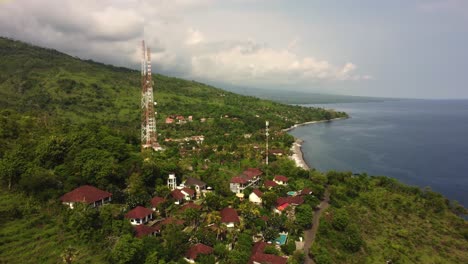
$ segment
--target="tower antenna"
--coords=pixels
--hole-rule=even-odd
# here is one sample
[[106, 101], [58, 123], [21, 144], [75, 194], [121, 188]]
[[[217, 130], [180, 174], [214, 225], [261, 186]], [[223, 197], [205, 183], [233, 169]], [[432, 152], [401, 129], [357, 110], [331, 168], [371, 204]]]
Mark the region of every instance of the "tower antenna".
[[141, 127], [141, 142], [142, 150], [147, 148], [151, 148], [156, 151], [162, 150], [162, 148], [157, 141], [156, 118], [156, 113], [154, 109], [157, 103], [154, 100], [153, 94], [152, 79], [151, 59], [151, 55], [150, 48], [145, 46], [145, 42], [143, 39], [142, 44], [141, 78], [142, 76], [141, 83], [142, 90], [141, 103], [142, 112]]

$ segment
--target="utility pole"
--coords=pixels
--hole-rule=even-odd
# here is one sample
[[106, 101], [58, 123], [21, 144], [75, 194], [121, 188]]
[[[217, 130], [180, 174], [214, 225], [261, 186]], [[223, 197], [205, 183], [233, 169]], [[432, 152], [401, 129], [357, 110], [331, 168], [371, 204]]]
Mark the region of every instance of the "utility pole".
[[269, 161], [269, 144], [268, 146], [269, 140], [269, 121], [266, 121], [266, 134], [265, 132], [266, 138], [266, 164], [268, 167]]

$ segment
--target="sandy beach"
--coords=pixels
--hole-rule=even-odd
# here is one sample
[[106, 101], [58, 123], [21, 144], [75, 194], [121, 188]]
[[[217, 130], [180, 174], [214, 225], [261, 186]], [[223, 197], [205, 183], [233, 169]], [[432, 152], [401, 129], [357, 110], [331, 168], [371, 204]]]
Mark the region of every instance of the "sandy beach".
[[[312, 169], [305, 161], [303, 156], [302, 147], [303, 140], [301, 139], [296, 138], [296, 140], [293, 144], [291, 148], [292, 153], [293, 153], [290, 157], [291, 159], [295, 161], [297, 167], [300, 167], [306, 170]], [[346, 119], [348, 118], [337, 118], [329, 120], [313, 121], [307, 122], [299, 124], [295, 124], [295, 125], [289, 128], [285, 129], [282, 131], [287, 132], [301, 126], [326, 122]]]
[[300, 139], [296, 139], [291, 148], [291, 150], [293, 153], [290, 157], [291, 159], [295, 161], [297, 167], [300, 167], [306, 170], [309, 170], [310, 168], [303, 158], [302, 146], [302, 142], [304, 142]]

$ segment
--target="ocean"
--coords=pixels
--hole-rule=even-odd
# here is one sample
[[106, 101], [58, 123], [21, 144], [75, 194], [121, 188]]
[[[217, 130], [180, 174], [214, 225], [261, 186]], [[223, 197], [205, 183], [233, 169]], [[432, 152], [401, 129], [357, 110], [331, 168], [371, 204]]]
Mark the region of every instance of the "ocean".
[[303, 147], [304, 158], [308, 165], [322, 171], [334, 170], [358, 173], [366, 172], [370, 175], [383, 175], [395, 178], [407, 184], [423, 187], [429, 186], [433, 190], [441, 193], [452, 200], [456, 200], [468, 208], [468, 100], [401, 100], [380, 102], [313, 105], [307, 105], [334, 109], [338, 111], [345, 111], [350, 115], [350, 119], [315, 124], [299, 127], [289, 133], [304, 140]]

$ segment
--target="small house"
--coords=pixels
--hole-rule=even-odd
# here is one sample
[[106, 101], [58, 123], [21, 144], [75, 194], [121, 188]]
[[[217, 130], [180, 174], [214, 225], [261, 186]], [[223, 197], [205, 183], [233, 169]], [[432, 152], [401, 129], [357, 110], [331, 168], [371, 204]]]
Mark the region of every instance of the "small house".
[[251, 256], [249, 261], [248, 264], [266, 264], [264, 263], [273, 264], [285, 264], [287, 263], [287, 259], [283, 257], [274, 255], [272, 254], [266, 254], [264, 253], [265, 249], [268, 244], [269, 243], [263, 242], [258, 242], [253, 245]]
[[273, 180], [273, 181], [279, 185], [286, 185], [289, 179], [286, 177], [282, 175], [276, 175]]
[[151, 207], [153, 211], [158, 211], [158, 206], [165, 202], [166, 200], [165, 198], [161, 197], [153, 197], [151, 200]]
[[141, 225], [146, 223], [153, 218], [153, 214], [152, 216], [153, 211], [150, 209], [140, 206], [138, 206], [128, 212], [125, 216], [125, 218], [129, 219], [131, 224], [134, 225]]
[[135, 235], [138, 238], [142, 238], [146, 236], [153, 236], [159, 233], [160, 232], [160, 228], [159, 227], [155, 227], [144, 225], [136, 225], [135, 227], [134, 225]]
[[190, 177], [184, 182], [184, 186], [190, 187], [194, 187], [194, 188], [196, 192], [196, 196], [199, 197], [201, 196], [202, 192], [206, 190], [206, 188], [207, 184], [204, 182], [198, 179], [191, 177]]
[[68, 205], [72, 210], [75, 203], [83, 203], [93, 206], [91, 207], [96, 207], [102, 205], [111, 201], [112, 193], [105, 191], [99, 189], [93, 186], [88, 185], [84, 185], [77, 188], [63, 195], [60, 199], [64, 205]]
[[165, 121], [166, 124], [173, 124], [175, 120], [172, 118], [171, 117], [167, 117]]
[[220, 211], [221, 216], [221, 222], [225, 224], [228, 228], [231, 228], [235, 226], [235, 224], [239, 224], [240, 222], [240, 220], [238, 214], [236, 210], [232, 208], [225, 208]]
[[273, 188], [274, 187], [278, 186], [278, 185], [275, 181], [267, 180], [264, 182], [264, 186], [269, 189]]
[[260, 204], [262, 203], [262, 199], [261, 197], [263, 196], [263, 192], [262, 192], [258, 189], [254, 189], [250, 195], [249, 196], [249, 201], [256, 204]]
[[175, 199], [175, 204], [181, 204], [185, 201], [189, 201], [195, 198], [195, 191], [189, 188], [185, 188], [185, 187], [181, 189], [176, 189], [171, 192], [171, 196]]

